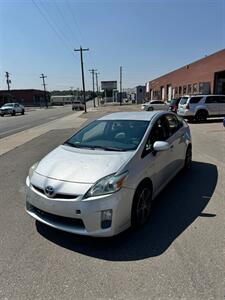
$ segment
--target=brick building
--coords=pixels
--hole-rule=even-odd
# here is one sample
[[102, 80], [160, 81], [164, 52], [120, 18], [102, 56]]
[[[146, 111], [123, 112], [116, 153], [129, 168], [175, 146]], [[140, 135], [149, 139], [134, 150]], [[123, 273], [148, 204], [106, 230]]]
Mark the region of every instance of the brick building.
[[[0, 106], [7, 102], [17, 102], [22, 104], [26, 106], [45, 106], [45, 92], [41, 90], [31, 89], [23, 89], [19, 90], [10, 90], [10, 92], [7, 90], [0, 90]], [[46, 91], [46, 96], [49, 103], [50, 97], [50, 93]]]
[[205, 57], [199, 60], [189, 64], [169, 73], [146, 83], [146, 90], [149, 99], [160, 99], [165, 100], [178, 97], [187, 94], [225, 94], [225, 49]]

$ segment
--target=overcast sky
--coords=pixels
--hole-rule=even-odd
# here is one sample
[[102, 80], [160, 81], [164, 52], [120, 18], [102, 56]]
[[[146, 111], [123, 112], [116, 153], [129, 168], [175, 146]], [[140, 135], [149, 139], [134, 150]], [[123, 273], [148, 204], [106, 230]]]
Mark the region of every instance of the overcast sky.
[[81, 88], [80, 60], [79, 53], [72, 50], [80, 46], [91, 48], [89, 52], [84, 52], [85, 74], [87, 88], [91, 88], [91, 74], [87, 71], [92, 68], [98, 69], [100, 73], [99, 80], [119, 80], [119, 66], [123, 65], [123, 88], [133, 87], [146, 82], [179, 67], [217, 51], [225, 47], [225, 0], [138, 0], [134, 1], [124, 0], [87, 0], [80, 1], [64, 0], [58, 1], [48, 0], [0, 0], [0, 89], [7, 89], [4, 71], [10, 72], [12, 83], [11, 88], [42, 88], [40, 74], [44, 73], [48, 76], [46, 80], [48, 90], [59, 89]]

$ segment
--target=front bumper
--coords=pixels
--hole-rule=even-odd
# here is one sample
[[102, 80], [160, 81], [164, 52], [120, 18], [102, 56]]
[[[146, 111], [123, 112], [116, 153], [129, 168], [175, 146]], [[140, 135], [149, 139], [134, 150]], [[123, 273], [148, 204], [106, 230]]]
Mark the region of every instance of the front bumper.
[[12, 110], [8, 109], [4, 109], [6, 110], [0, 110], [0, 114], [11, 114], [12, 112]]
[[[76, 234], [92, 236], [113, 236], [127, 229], [130, 225], [131, 210], [134, 191], [130, 189], [124, 188], [115, 193], [107, 195], [85, 199], [82, 200], [82, 196], [80, 196], [75, 199], [65, 199], [49, 198], [39, 192], [29, 183], [29, 179], [27, 179], [26, 208], [27, 213], [38, 221], [55, 228], [65, 231]], [[112, 210], [112, 220], [110, 228], [102, 228], [101, 218], [103, 210]]]

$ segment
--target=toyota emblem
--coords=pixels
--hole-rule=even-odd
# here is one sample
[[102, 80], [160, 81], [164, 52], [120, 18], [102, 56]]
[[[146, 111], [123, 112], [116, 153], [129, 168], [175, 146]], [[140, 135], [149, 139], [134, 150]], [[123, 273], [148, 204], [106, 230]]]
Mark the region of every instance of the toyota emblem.
[[45, 188], [45, 192], [46, 196], [51, 197], [53, 197], [55, 194], [54, 188], [52, 186], [48, 186]]

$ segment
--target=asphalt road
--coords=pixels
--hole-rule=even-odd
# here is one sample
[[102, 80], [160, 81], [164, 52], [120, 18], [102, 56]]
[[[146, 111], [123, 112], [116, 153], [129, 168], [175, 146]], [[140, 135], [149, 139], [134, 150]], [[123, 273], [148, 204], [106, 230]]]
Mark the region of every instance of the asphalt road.
[[[179, 174], [158, 197], [149, 223], [142, 229], [136, 232], [128, 231], [115, 238], [101, 239], [76, 236], [58, 231], [36, 222], [27, 215], [24, 210], [25, 198], [25, 180], [30, 166], [37, 161], [72, 133], [75, 129], [54, 130], [42, 135], [27, 143], [1, 156], [0, 158], [0, 299], [224, 299], [225, 293], [225, 200], [224, 196], [225, 168], [225, 130], [219, 122], [212, 122], [205, 124], [191, 124], [193, 139], [193, 167], [187, 174]], [[96, 117], [99, 113], [90, 113], [88, 117]]]
[[[24, 115], [18, 114], [15, 116], [7, 115], [3, 117], [0, 117], [0, 139], [2, 138], [33, 127], [55, 120], [62, 117], [73, 113], [70, 105], [64, 105], [66, 106], [52, 107], [47, 108], [49, 109], [43, 108], [29, 109], [28, 107]], [[86, 103], [88, 108], [93, 107], [93, 101], [90, 101]]]

